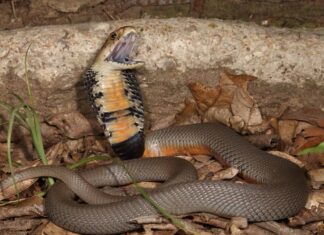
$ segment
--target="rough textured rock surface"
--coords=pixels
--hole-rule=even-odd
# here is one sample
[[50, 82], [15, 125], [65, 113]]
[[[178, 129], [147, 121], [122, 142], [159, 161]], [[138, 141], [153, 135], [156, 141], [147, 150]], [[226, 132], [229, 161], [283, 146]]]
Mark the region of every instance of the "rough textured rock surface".
[[11, 92], [24, 96], [26, 89], [24, 78], [24, 58], [28, 45], [32, 43], [28, 57], [28, 73], [32, 83], [37, 108], [43, 114], [49, 115], [55, 113], [78, 109], [85, 113], [91, 112], [83, 91], [81, 75], [90, 64], [111, 30], [123, 25], [133, 25], [141, 29], [141, 39], [139, 43], [137, 58], [146, 61], [146, 66], [144, 70], [139, 71], [139, 77], [142, 87], [148, 112], [153, 114], [158, 118], [162, 117], [167, 112], [172, 112], [178, 109], [177, 105], [188, 93], [185, 83], [196, 81], [204, 82], [214, 85], [217, 81], [218, 68], [226, 68], [256, 76], [258, 80], [251, 85], [252, 92], [260, 101], [262, 105], [269, 107], [268, 112], [285, 102], [289, 105], [313, 104], [324, 108], [324, 29], [305, 30], [301, 29], [297, 30], [259, 27], [253, 24], [184, 18], [179, 19], [118, 21], [106, 23], [94, 23], [75, 25], [47, 26], [0, 32], [0, 99], [12, 100]]

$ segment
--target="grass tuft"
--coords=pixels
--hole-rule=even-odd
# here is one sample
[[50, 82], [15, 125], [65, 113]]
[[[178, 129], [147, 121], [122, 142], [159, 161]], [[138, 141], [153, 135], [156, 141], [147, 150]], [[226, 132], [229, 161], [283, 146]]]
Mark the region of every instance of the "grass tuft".
[[[9, 120], [7, 134], [7, 155], [9, 168], [14, 181], [15, 183], [13, 162], [11, 152], [11, 143], [13, 130], [15, 123], [24, 127], [31, 133], [34, 147], [41, 161], [44, 165], [48, 164], [44, 148], [41, 132], [41, 128], [39, 116], [34, 108], [34, 100], [32, 92], [32, 87], [28, 75], [28, 62], [27, 64], [28, 53], [31, 47], [32, 43], [28, 47], [25, 54], [25, 80], [28, 94], [28, 102], [25, 102], [23, 98], [15, 94], [11, 94], [18, 100], [18, 104], [14, 106], [8, 104], [0, 101], [0, 107], [9, 114]], [[135, 188], [142, 197], [149, 203], [163, 216], [170, 221], [176, 226], [184, 231], [188, 234], [197, 234], [185, 224], [155, 202], [143, 188], [139, 186], [137, 181], [131, 174], [120, 159], [116, 159], [117, 163], [125, 170], [131, 179]], [[103, 156], [91, 155], [75, 163], [68, 166], [69, 169], [76, 169], [92, 161], [101, 160], [107, 160], [112, 159], [108, 156]], [[14, 202], [19, 202], [19, 193], [16, 184], [15, 185], [18, 199]], [[54, 185], [54, 180], [49, 177], [49, 184]], [[13, 202], [5, 202], [5, 204], [10, 204]], [[42, 191], [39, 195], [45, 195]]]
[[[4, 110], [9, 114], [9, 118], [7, 134], [7, 159], [11, 175], [14, 181], [14, 170], [12, 156], [12, 145], [11, 147], [13, 129], [15, 124], [22, 126], [28, 130], [32, 136], [33, 144], [38, 155], [43, 164], [48, 164], [44, 148], [43, 141], [41, 133], [41, 127], [39, 117], [35, 109], [33, 108], [34, 104], [31, 86], [28, 75], [27, 64], [28, 53], [32, 44], [31, 42], [26, 50], [24, 63], [25, 67], [25, 80], [27, 88], [28, 94], [28, 103], [23, 98], [16, 94], [12, 94], [18, 101], [18, 105], [11, 105], [4, 102], [0, 102], [0, 107]], [[54, 180], [49, 177], [49, 184], [52, 185], [54, 184]], [[15, 183], [17, 195], [19, 197], [17, 188]]]

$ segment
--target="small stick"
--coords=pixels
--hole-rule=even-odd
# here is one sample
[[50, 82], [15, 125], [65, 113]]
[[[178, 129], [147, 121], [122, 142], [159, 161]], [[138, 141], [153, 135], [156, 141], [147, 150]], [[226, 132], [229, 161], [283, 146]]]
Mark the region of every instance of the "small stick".
[[10, 3], [11, 3], [11, 7], [14, 18], [17, 19], [17, 17], [15, 7], [15, 0], [11, 0]]

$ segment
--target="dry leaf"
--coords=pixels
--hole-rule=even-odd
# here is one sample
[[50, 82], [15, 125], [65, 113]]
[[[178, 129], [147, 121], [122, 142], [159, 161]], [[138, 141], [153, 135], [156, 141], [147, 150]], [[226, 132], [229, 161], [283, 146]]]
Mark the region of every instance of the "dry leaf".
[[278, 131], [280, 138], [284, 143], [288, 144], [292, 144], [293, 138], [295, 137], [295, 133], [297, 125], [298, 125], [298, 121], [292, 120], [280, 120], [278, 123]]
[[230, 106], [232, 102], [234, 93], [237, 88], [237, 85], [229, 78], [228, 74], [224, 71], [223, 70], [220, 74], [219, 79], [219, 85], [221, 88], [221, 93], [218, 99], [217, 100], [217, 104], [222, 105], [226, 105]]
[[237, 225], [235, 226], [239, 228], [241, 229], [244, 229], [248, 227], [248, 220], [246, 218], [242, 217], [232, 217], [231, 220], [231, 224]]
[[309, 127], [303, 130], [303, 136], [306, 137], [324, 136], [324, 128], [312, 127], [313, 126]]
[[313, 137], [305, 138], [301, 136], [298, 136], [295, 141], [292, 151], [293, 154], [297, 154], [300, 151], [306, 148], [312, 147], [317, 145], [324, 141], [324, 135], [322, 136], [317, 136]]
[[195, 123], [200, 122], [199, 115], [201, 115], [204, 122], [213, 122], [217, 121], [233, 128], [237, 131], [244, 132], [248, 131], [255, 134], [258, 131], [263, 131], [267, 128], [268, 124], [267, 125], [263, 122], [260, 110], [254, 100], [249, 94], [247, 90], [247, 85], [249, 81], [256, 79], [255, 77], [247, 75], [236, 75], [226, 71], [222, 71], [220, 74], [219, 85], [215, 87], [209, 87], [197, 82], [189, 84], [190, 90], [195, 100], [195, 102], [191, 100], [185, 100], [185, 107], [176, 117], [176, 123], [180, 124]]
[[220, 74], [220, 76], [227, 79], [226, 83], [224, 78], [224, 80], [222, 80], [223, 84], [229, 84], [229, 80], [234, 84], [239, 87], [243, 88], [243, 89], [247, 90], [247, 85], [249, 81], [252, 81], [258, 78], [254, 77], [256, 76], [246, 75], [247, 74], [237, 75], [232, 73], [226, 70], [223, 70]]
[[229, 168], [228, 168], [224, 170], [217, 172], [212, 178], [212, 180], [216, 180], [231, 179], [235, 177], [238, 173], [239, 172], [238, 169], [231, 167]]
[[309, 175], [312, 182], [313, 183], [318, 184], [316, 185], [324, 184], [324, 168], [319, 168], [321, 169], [316, 169], [308, 171], [308, 175]]
[[16, 218], [13, 220], [6, 220], [0, 221], [0, 234], [3, 235], [11, 235], [9, 234], [15, 235], [24, 234], [30, 234], [26, 231], [30, 231], [32, 230], [36, 227], [43, 222], [43, 221], [39, 219], [23, 218]]
[[260, 222], [255, 224], [260, 227], [270, 231], [276, 234], [295, 235], [308, 235], [309, 233], [310, 232], [299, 229], [294, 229], [290, 228], [284, 224], [273, 221], [270, 221], [266, 222]]
[[301, 168], [302, 168], [306, 165], [304, 163], [297, 159], [297, 158], [290, 155], [284, 152], [278, 151], [269, 151], [267, 152], [275, 156], [283, 158], [292, 162], [299, 166]]
[[33, 196], [17, 204], [8, 205], [4, 207], [0, 207], [0, 220], [6, 219], [9, 218], [25, 216], [39, 217], [40, 215], [44, 215], [44, 211], [43, 198], [37, 196]]
[[229, 106], [222, 105], [218, 105], [211, 107], [205, 114], [202, 121], [207, 122], [213, 122], [217, 121], [222, 123], [228, 126], [230, 126], [230, 119], [232, 116], [232, 114]]
[[245, 124], [244, 119], [243, 121], [242, 117], [238, 116], [231, 116], [229, 120], [230, 126], [231, 127], [236, 131], [239, 132], [244, 132], [243, 129], [244, 131]]
[[[249, 94], [247, 88], [248, 81], [253, 80], [257, 78], [251, 76], [245, 75], [238, 75], [232, 74], [226, 71], [220, 72], [219, 86], [221, 89], [221, 93], [213, 106], [208, 109], [204, 117], [204, 121], [220, 121], [226, 125], [230, 126], [237, 131], [241, 132], [247, 130], [254, 133], [259, 129], [254, 127], [263, 124], [261, 113], [256, 103], [253, 98]], [[255, 129], [249, 129], [250, 126]]]
[[208, 178], [209, 174], [211, 178], [212, 174], [217, 172], [224, 168], [222, 166], [219, 162], [214, 161], [198, 169], [199, 180], [203, 180], [207, 178]]
[[[38, 180], [36, 179], [29, 179], [24, 181], [16, 183], [16, 187], [15, 185], [13, 185], [7, 188], [0, 188], [0, 200], [8, 199], [9, 198], [16, 195], [16, 194], [21, 192], [25, 190], [35, 183]], [[30, 161], [28, 166], [26, 163], [25, 167], [21, 167], [20, 166], [19, 171], [21, 171], [28, 168], [37, 166], [37, 165], [41, 164], [39, 160], [34, 160], [36, 161], [31, 162]], [[9, 167], [4, 167], [2, 170], [8, 173], [10, 172]], [[7, 176], [5, 177], [9, 177], [11, 176]]]
[[54, 116], [49, 120], [47, 122], [51, 125], [56, 127], [61, 131], [63, 135], [68, 137], [72, 139], [78, 139], [90, 134], [94, 134], [93, 131], [93, 127], [97, 127], [99, 133], [100, 132], [102, 131], [98, 124], [94, 125], [97, 121], [93, 123], [89, 123], [91, 122], [83, 116], [80, 112], [76, 112], [62, 113], [58, 114]]
[[[324, 210], [320, 208], [316, 207], [312, 207], [309, 209], [304, 209], [299, 212], [296, 216], [289, 218], [289, 225], [293, 227], [304, 225], [307, 223], [308, 223], [316, 221], [323, 221], [324, 219]], [[307, 205], [306, 206], [307, 208]]]
[[209, 163], [212, 158], [212, 156], [206, 155], [194, 155], [193, 157], [197, 162], [204, 163], [204, 164]]
[[144, 233], [146, 235], [154, 235], [160, 230], [164, 231], [168, 231], [168, 234], [172, 235], [176, 233], [179, 230], [173, 224], [167, 223], [169, 224], [145, 224], [143, 225]]
[[324, 141], [324, 128], [322, 128], [306, 125], [306, 128], [304, 129], [300, 129], [293, 146], [292, 153], [296, 154], [300, 151], [306, 148], [312, 147], [317, 145]]
[[229, 71], [224, 70], [220, 72], [219, 84], [221, 88], [221, 94], [217, 101], [218, 103], [223, 104], [231, 104], [235, 90], [239, 87], [243, 89], [243, 90], [247, 92], [247, 87], [248, 81], [251, 81], [256, 79], [257, 78], [252, 76], [246, 75], [236, 75], [229, 72]]
[[234, 116], [238, 116], [242, 118], [244, 122], [247, 126], [260, 125], [262, 122], [262, 118], [261, 113], [256, 103], [252, 97], [246, 91], [241, 88], [237, 88], [234, 93], [234, 94], [231, 106], [232, 112]]
[[181, 124], [179, 125], [185, 124], [200, 123], [201, 121], [201, 120], [200, 116], [197, 110], [196, 102], [194, 100], [190, 99], [186, 99], [184, 108], [175, 116], [175, 120], [176, 124]]
[[13, 185], [7, 188], [3, 189], [1, 187], [0, 192], [0, 200], [2, 200], [10, 198], [16, 195], [16, 194], [21, 192], [25, 190], [35, 183], [38, 180], [36, 179], [29, 179], [24, 181], [16, 183], [16, 185], [17, 186]]
[[308, 200], [305, 206], [305, 208], [310, 209], [313, 207], [318, 207], [320, 203], [324, 204], [324, 192], [318, 191], [314, 191], [312, 192], [311, 192], [308, 198]]
[[309, 153], [311, 154], [302, 155], [297, 158], [301, 159], [304, 163], [305, 162], [312, 167], [311, 169], [320, 168], [318, 167], [324, 166], [324, 153]]
[[210, 87], [208, 87], [200, 83], [196, 82], [197, 83], [190, 83], [188, 86], [196, 102], [199, 109], [204, 112], [215, 103], [220, 94], [220, 87], [218, 86], [214, 88]]
[[280, 119], [285, 120], [295, 120], [304, 121], [309, 123], [320, 127], [324, 127], [324, 112], [320, 109], [316, 107], [304, 107], [296, 111], [286, 110], [280, 118]]
[[74, 233], [63, 229], [64, 228], [59, 227], [53, 223], [51, 222], [47, 223], [47, 224], [37, 231], [37, 235], [52, 235], [56, 234], [63, 235], [78, 235], [78, 233]]

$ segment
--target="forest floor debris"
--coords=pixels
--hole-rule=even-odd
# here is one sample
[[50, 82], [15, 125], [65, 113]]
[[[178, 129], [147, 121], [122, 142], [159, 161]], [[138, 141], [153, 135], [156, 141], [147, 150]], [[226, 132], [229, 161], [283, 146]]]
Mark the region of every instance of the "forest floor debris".
[[[172, 117], [168, 117], [168, 124], [176, 125], [193, 123], [219, 121], [233, 128], [248, 138], [262, 135], [265, 140], [261, 145], [266, 150], [277, 150], [271, 152], [294, 162], [307, 170], [310, 177], [312, 188], [309, 200], [304, 210], [294, 217], [278, 222], [253, 223], [249, 224], [242, 218], [227, 219], [204, 213], [183, 216], [182, 219], [199, 231], [199, 234], [271, 234], [275, 233], [296, 234], [312, 234], [324, 232], [323, 220], [324, 216], [324, 193], [323, 186], [324, 153], [310, 153], [295, 157], [290, 154], [295, 155], [307, 147], [313, 147], [324, 141], [324, 113], [313, 107], [308, 107], [298, 110], [286, 110], [280, 115], [272, 117], [263, 117], [256, 102], [249, 93], [247, 85], [250, 81], [257, 78], [246, 75], [236, 75], [228, 71], [222, 71], [219, 84], [215, 87], [209, 87], [199, 83], [190, 84], [189, 88], [193, 95], [184, 102], [182, 111]], [[52, 164], [69, 164], [83, 159], [85, 155], [106, 153], [109, 149], [103, 136], [95, 135], [100, 129], [94, 120], [87, 120], [78, 112], [68, 114], [63, 113], [42, 122], [42, 132], [45, 139], [48, 161]], [[58, 227], [44, 219], [43, 199], [38, 194], [42, 195], [46, 189], [46, 181], [38, 180], [23, 184], [28, 188], [21, 193], [19, 199], [20, 203], [13, 204], [3, 200], [4, 204], [0, 208], [0, 233], [15, 234], [73, 234]], [[229, 180], [244, 182], [233, 168], [225, 168], [212, 157], [203, 155], [183, 157], [193, 163], [198, 170], [200, 179]], [[155, 220], [148, 224], [144, 221], [137, 221], [144, 225], [144, 232], [133, 232], [128, 234], [176, 234], [178, 229], [168, 222]], [[17, 164], [16, 169], [21, 170], [21, 166], [30, 167], [40, 164], [38, 160], [25, 160], [35, 158], [35, 151], [14, 151], [13, 156]], [[6, 144], [2, 135], [0, 147], [0, 174], [1, 178], [7, 177], [9, 171], [6, 162]], [[18, 136], [13, 139], [15, 148], [24, 148]], [[54, 134], [55, 138], [46, 142], [46, 137]], [[10, 199], [16, 200], [14, 190]], [[155, 185], [147, 183], [142, 185], [151, 187]], [[165, 125], [157, 122], [157, 126]], [[250, 138], [252, 142], [257, 142]]]

